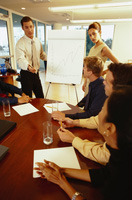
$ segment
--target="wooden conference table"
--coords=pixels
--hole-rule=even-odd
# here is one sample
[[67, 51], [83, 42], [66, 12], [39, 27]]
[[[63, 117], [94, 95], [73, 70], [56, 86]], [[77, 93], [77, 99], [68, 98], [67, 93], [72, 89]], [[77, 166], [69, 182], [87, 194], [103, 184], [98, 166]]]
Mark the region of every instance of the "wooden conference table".
[[[5, 138], [0, 141], [0, 144], [9, 147], [9, 151], [5, 157], [0, 161], [0, 199], [3, 200], [53, 200], [69, 200], [69, 197], [56, 185], [40, 178], [33, 178], [33, 154], [34, 150], [43, 149], [64, 147], [71, 146], [70, 144], [61, 142], [56, 132], [59, 127], [58, 122], [51, 119], [51, 115], [47, 112], [43, 106], [46, 103], [50, 103], [54, 101], [43, 99], [33, 99], [31, 103], [33, 105], [40, 111], [22, 117], [17, 114], [12, 108], [11, 111], [11, 115], [8, 119], [3, 116], [2, 106], [0, 106], [0, 119], [3, 119], [17, 122], [17, 127], [8, 134]], [[99, 188], [95, 188], [89, 183], [73, 179], [69, 179], [69, 181], [73, 186], [76, 190], [82, 192], [87, 199], [94, 200], [102, 200], [101, 189]], [[79, 128], [72, 128], [71, 131], [83, 139], [87, 138], [93, 141], [97, 141], [99, 142], [103, 141], [101, 135], [95, 130], [91, 130]], [[43, 143], [42, 136], [42, 123], [47, 120], [51, 120], [53, 125], [53, 143], [48, 146]], [[81, 168], [96, 168], [100, 167], [100, 165], [90, 160], [85, 158], [76, 150], [76, 152]], [[72, 106], [72, 112], [78, 111], [78, 107]]]

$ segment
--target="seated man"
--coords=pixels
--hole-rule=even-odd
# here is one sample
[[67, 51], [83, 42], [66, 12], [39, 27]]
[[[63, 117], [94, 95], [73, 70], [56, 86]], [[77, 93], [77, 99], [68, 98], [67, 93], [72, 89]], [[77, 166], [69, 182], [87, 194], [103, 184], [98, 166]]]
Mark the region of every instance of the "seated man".
[[[60, 138], [63, 142], [67, 142], [72, 143], [73, 146], [82, 154], [86, 157], [102, 164], [106, 164], [108, 162], [110, 154], [107, 148], [106, 147], [106, 143], [102, 144], [101, 144], [87, 140], [81, 140], [83, 139], [77, 137], [69, 131], [65, 129], [59, 129], [58, 132]], [[111, 63], [108, 67], [108, 71], [106, 75], [106, 78], [104, 82], [106, 95], [109, 96], [112, 92], [114, 87], [118, 85], [132, 85], [132, 65], [128, 64], [124, 64], [118, 63], [120, 64]], [[98, 114], [97, 116], [86, 119], [73, 120], [69, 118], [65, 118], [63, 121], [63, 127], [69, 127], [67, 128], [74, 127], [82, 127], [92, 129], [98, 129]]]
[[[5, 98], [9, 100], [10, 104], [25, 103], [29, 102], [30, 100], [29, 96], [25, 95], [22, 91], [22, 90], [13, 85], [6, 83], [0, 80], [0, 105], [2, 104], [2, 100], [6, 99]], [[18, 94], [22, 97], [18, 97], [18, 98], [14, 96], [14, 94]], [[9, 96], [9, 92], [11, 95], [13, 96]]]
[[103, 81], [105, 80], [101, 77], [101, 76], [103, 69], [103, 62], [101, 59], [101, 58], [93, 56], [94, 57], [86, 57], [84, 60], [84, 67], [83, 69], [84, 73], [84, 77], [89, 78], [90, 82], [89, 87], [89, 91], [87, 95], [78, 103], [78, 106], [84, 107], [84, 112], [73, 114], [67, 114], [65, 115], [64, 113], [57, 111], [52, 113], [52, 117], [57, 120], [58, 120], [60, 116], [67, 117], [69, 117], [73, 119], [79, 119], [88, 118], [92, 116], [96, 116], [100, 111], [103, 105], [106, 98]]

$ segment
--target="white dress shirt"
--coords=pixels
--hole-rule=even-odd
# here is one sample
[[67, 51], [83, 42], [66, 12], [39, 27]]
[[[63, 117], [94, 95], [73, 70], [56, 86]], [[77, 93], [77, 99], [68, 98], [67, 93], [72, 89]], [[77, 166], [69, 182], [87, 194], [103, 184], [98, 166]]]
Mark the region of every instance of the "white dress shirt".
[[37, 52], [36, 50], [36, 56], [39, 62], [39, 66], [38, 69], [40, 66], [40, 59], [44, 60], [48, 60], [47, 59], [46, 53], [43, 50], [42, 45], [38, 38], [34, 37], [35, 38], [31, 39], [25, 35], [23, 37], [19, 39], [16, 45], [16, 56], [17, 62], [20, 68], [24, 70], [27, 70], [29, 64], [30, 65], [32, 66], [32, 41], [36, 42], [35, 43], [36, 48]]

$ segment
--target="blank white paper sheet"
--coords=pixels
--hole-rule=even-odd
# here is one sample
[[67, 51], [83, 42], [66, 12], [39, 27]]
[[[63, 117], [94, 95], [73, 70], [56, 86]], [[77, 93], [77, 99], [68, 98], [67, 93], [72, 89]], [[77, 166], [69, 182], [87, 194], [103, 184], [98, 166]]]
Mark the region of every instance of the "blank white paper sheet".
[[[34, 163], [39, 162], [44, 162], [44, 159], [48, 161], [54, 162], [56, 164], [61, 167], [70, 168], [81, 169], [76, 155], [75, 151], [73, 147], [64, 147], [62, 148], [56, 148], [48, 149], [38, 150], [34, 150], [34, 155], [33, 168], [38, 166]], [[33, 178], [41, 177], [35, 172], [37, 171], [33, 169]]]
[[24, 104], [11, 107], [21, 116], [27, 115], [35, 112], [36, 112], [40, 111], [32, 105], [33, 104], [27, 103], [28, 104]]
[[54, 103], [53, 103], [49, 104], [44, 104], [44, 106], [43, 106], [47, 111], [48, 113], [52, 113], [52, 104], [53, 104], [53, 110], [56, 111], [57, 111], [57, 107], [58, 107], [58, 111], [62, 111], [71, 110], [71, 108], [65, 103], [56, 103], [58, 104]]

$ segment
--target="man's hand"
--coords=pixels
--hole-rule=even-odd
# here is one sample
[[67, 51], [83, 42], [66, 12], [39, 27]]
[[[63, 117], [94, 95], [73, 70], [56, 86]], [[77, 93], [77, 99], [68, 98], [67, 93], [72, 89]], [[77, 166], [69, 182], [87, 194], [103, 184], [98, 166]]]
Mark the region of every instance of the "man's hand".
[[53, 111], [51, 115], [54, 120], [63, 121], [65, 117], [65, 114], [59, 111], [54, 111], [54, 113]]
[[32, 66], [28, 65], [28, 71], [30, 71], [32, 73], [36, 73], [36, 68], [34, 67], [30, 67]]
[[74, 138], [75, 138], [75, 135], [71, 132], [63, 128], [59, 128], [57, 131], [58, 134], [62, 142], [65, 142], [72, 143]]
[[22, 103], [20, 104], [25, 103], [27, 103], [32, 100], [31, 99], [30, 97], [26, 95], [22, 95], [22, 97], [18, 98], [18, 103]]

